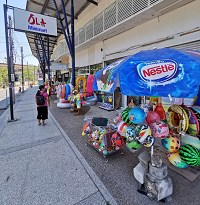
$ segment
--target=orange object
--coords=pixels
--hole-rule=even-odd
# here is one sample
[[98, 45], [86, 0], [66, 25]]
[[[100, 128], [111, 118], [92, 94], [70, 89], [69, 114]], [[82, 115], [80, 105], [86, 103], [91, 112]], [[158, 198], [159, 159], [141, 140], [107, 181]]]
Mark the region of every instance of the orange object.
[[61, 98], [64, 99], [65, 97], [65, 85], [63, 85], [62, 95]]
[[83, 131], [85, 131], [89, 125], [89, 123], [85, 123], [87, 124], [85, 125]]
[[158, 99], [158, 103], [154, 111], [159, 115], [161, 120], [162, 120], [166, 119], [166, 115], [164, 110], [162, 106], [162, 99], [160, 96]]
[[88, 140], [89, 143], [91, 143], [91, 140]]

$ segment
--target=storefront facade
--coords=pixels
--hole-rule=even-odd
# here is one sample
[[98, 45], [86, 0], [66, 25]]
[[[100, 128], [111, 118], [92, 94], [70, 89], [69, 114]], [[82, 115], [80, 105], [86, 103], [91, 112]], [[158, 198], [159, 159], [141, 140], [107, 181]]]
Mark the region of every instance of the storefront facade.
[[[139, 1], [127, 0], [98, 0], [98, 6], [90, 5], [84, 10], [75, 22], [76, 66], [78, 69], [78, 75], [83, 75], [86, 77], [90, 74], [94, 74], [103, 67], [122, 57], [135, 54], [140, 51], [149, 49], [169, 47], [176, 48], [180, 48], [196, 50], [200, 50], [200, 24], [199, 20], [200, 14], [200, 0], [193, 1], [191, 0], [183, 1], [171, 0], [166, 1], [160, 0], [143, 0]], [[57, 46], [55, 46], [52, 60], [62, 62], [62, 60], [68, 58], [69, 68], [71, 68], [71, 60], [66, 43], [62, 35], [58, 41]], [[127, 105], [127, 98], [123, 97], [122, 107]]]

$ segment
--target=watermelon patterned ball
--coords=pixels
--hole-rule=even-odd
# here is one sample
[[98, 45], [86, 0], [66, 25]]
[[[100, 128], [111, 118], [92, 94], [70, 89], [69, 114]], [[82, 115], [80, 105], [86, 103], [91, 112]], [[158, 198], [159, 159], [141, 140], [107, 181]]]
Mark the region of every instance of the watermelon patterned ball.
[[151, 124], [150, 126], [152, 134], [155, 138], [159, 138], [163, 139], [167, 137], [169, 134], [169, 129], [166, 123], [165, 123], [162, 121], [158, 120], [152, 123]]
[[121, 147], [125, 145], [126, 143], [125, 138], [118, 133], [116, 133], [112, 135], [111, 140], [114, 146], [117, 147]]
[[175, 166], [176, 167], [181, 168], [185, 168], [189, 166], [180, 158], [179, 152], [174, 153], [168, 152], [168, 155], [167, 156], [171, 164]]
[[170, 135], [170, 133], [167, 137], [167, 138], [161, 140], [162, 144], [163, 147], [169, 152], [173, 152], [173, 153], [178, 151], [180, 147], [180, 142], [178, 137], [176, 136]]
[[127, 138], [129, 141], [133, 141], [135, 139], [134, 135], [135, 137], [135, 128], [133, 127], [129, 127], [126, 129], [125, 138]]
[[180, 157], [185, 163], [191, 166], [199, 166], [200, 164], [200, 154], [199, 150], [195, 147], [191, 145], [184, 145], [186, 146], [182, 146], [179, 151]]
[[136, 126], [135, 131], [135, 136], [136, 140], [137, 140], [142, 143], [143, 142], [144, 142], [147, 137], [151, 136], [151, 130], [149, 126], [145, 124], [140, 124]]
[[132, 108], [128, 108], [124, 109], [121, 115], [123, 121], [129, 125], [133, 124], [132, 123], [129, 118], [129, 113]]
[[132, 123], [137, 124], [143, 123], [145, 120], [145, 115], [146, 117], [144, 110], [143, 110], [140, 108], [135, 107], [137, 108], [132, 108], [129, 113], [129, 119], [130, 119]]
[[146, 120], [147, 124], [149, 125], [154, 122], [158, 120], [160, 120], [160, 116], [155, 112], [153, 111], [149, 111], [145, 120]]

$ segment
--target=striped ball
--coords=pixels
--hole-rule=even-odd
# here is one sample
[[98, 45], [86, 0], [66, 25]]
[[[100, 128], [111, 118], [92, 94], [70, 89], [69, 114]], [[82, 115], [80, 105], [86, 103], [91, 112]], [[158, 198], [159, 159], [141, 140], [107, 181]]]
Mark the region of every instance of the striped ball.
[[199, 166], [200, 164], [200, 154], [199, 150], [195, 147], [191, 145], [184, 145], [186, 146], [182, 146], [179, 150], [179, 154], [182, 160], [186, 163], [191, 166]]
[[132, 123], [129, 118], [129, 113], [132, 108], [127, 108], [125, 109], [124, 109], [121, 116], [122, 116], [122, 120], [129, 125], [133, 124]]

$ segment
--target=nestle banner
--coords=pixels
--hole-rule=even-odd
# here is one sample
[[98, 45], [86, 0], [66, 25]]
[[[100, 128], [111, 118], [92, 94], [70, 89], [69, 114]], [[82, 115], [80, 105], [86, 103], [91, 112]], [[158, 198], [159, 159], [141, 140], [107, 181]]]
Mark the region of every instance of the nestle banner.
[[115, 62], [99, 71], [95, 75], [95, 81], [92, 89], [110, 93], [113, 93], [117, 85], [118, 80], [122, 94], [130, 96], [150, 96], [167, 97], [171, 94], [171, 97], [180, 98], [192, 98], [196, 96], [198, 92], [199, 88], [200, 80], [200, 51], [182, 50], [183, 49], [178, 50], [168, 48], [158, 49], [142, 51], [132, 56], [126, 57]]
[[28, 11], [17, 8], [15, 8], [13, 9], [14, 21], [14, 29], [20, 31], [38, 33], [46, 35], [55, 36], [57, 36], [57, 19], [52, 17], [43, 15]]

